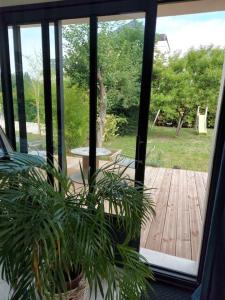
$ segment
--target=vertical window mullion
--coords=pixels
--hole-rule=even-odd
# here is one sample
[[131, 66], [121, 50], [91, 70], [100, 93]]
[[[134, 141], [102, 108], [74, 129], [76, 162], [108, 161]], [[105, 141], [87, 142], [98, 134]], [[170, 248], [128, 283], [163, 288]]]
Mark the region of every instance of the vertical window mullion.
[[155, 31], [156, 29], [157, 7], [157, 0], [152, 0], [148, 5], [146, 13], [145, 22], [144, 45], [143, 54], [141, 87], [140, 102], [139, 112], [138, 131], [137, 139], [136, 144], [136, 151], [135, 180], [136, 184], [142, 186], [144, 183], [145, 163], [146, 157], [146, 149], [148, 134], [148, 123], [151, 94], [151, 83], [153, 66], [154, 54]]
[[25, 153], [29, 152], [28, 151], [27, 134], [26, 125], [26, 121], [25, 102], [24, 89], [23, 68], [22, 57], [21, 36], [20, 27], [16, 25], [13, 28], [14, 51], [15, 61], [16, 83], [17, 92], [18, 112], [19, 123], [20, 139], [20, 152]]
[[57, 106], [57, 116], [58, 138], [58, 161], [60, 170], [64, 173], [66, 172], [66, 156], [65, 145], [64, 122], [64, 96], [63, 73], [63, 60], [62, 37], [62, 22], [57, 20], [54, 24], [55, 40], [56, 63], [56, 84]]
[[13, 99], [12, 88], [11, 71], [10, 64], [9, 43], [8, 30], [8, 26], [4, 24], [3, 20], [1, 18], [0, 20], [0, 43], [1, 47], [0, 52], [1, 74], [2, 87], [3, 103], [5, 123], [5, 128], [6, 134], [14, 150], [16, 150], [16, 139], [14, 119]]
[[[54, 152], [53, 141], [53, 127], [52, 106], [52, 102], [51, 79], [51, 73], [50, 50], [50, 41], [49, 26], [49, 22], [45, 21], [41, 23], [42, 33], [42, 44], [43, 66], [43, 71], [44, 89], [44, 93], [45, 115], [46, 137], [46, 142], [47, 162], [48, 164], [53, 165], [54, 161], [54, 157], [53, 156]], [[53, 183], [53, 179], [51, 174], [48, 174], [48, 180]]]
[[90, 19], [90, 55], [89, 59], [90, 65], [90, 80], [89, 84], [90, 94], [90, 118], [89, 122], [90, 128], [90, 139], [89, 137], [90, 144], [89, 162], [90, 174], [90, 178], [95, 173], [96, 169], [96, 146], [97, 142], [96, 131], [97, 107], [97, 52], [98, 54], [97, 45], [97, 38], [98, 24], [98, 20], [96, 16], [91, 16]]

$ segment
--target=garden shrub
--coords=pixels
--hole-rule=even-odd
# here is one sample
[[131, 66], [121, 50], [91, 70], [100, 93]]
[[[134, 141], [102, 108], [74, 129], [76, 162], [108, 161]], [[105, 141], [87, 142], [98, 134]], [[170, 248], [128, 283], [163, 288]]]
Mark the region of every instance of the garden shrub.
[[87, 92], [77, 86], [71, 87], [65, 87], [64, 94], [64, 101], [65, 105], [64, 110], [65, 134], [65, 140], [67, 152], [76, 147], [85, 145], [88, 139], [89, 113], [88, 114], [89, 108], [89, 100]]
[[113, 138], [114, 137], [118, 135], [119, 128], [127, 123], [126, 118], [120, 117], [118, 117], [112, 114], [107, 114], [106, 119], [106, 121], [105, 125], [103, 139], [104, 137], [104, 142], [106, 142]]

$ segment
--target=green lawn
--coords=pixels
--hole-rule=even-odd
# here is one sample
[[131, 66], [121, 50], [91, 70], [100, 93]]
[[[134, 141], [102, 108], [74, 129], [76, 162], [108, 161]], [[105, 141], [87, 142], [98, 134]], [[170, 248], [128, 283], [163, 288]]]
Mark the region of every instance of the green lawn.
[[[36, 144], [36, 143], [40, 145], [39, 147], [38, 145], [38, 150], [43, 150], [45, 149], [45, 136], [43, 135], [28, 133], [27, 136], [29, 145], [32, 146], [32, 144]], [[18, 150], [20, 146], [19, 145], [19, 133], [17, 130], [16, 135], [17, 144], [17, 148]], [[35, 147], [33, 148], [36, 150], [37, 150]]]
[[[207, 171], [211, 150], [213, 130], [208, 130], [208, 135], [197, 135], [194, 129], [183, 128], [178, 137], [175, 134], [175, 128], [165, 127], [155, 127], [149, 130], [147, 153], [147, 165], [160, 167], [177, 168], [200, 171]], [[122, 153], [133, 158], [135, 157], [136, 135], [118, 136], [103, 145], [109, 149], [122, 149]], [[39, 140], [44, 148], [45, 141], [45, 137], [29, 134], [28, 137], [29, 142], [33, 142]]]
[[[147, 154], [147, 163], [148, 165], [172, 168], [177, 168], [200, 171], [207, 171], [210, 157], [212, 140], [213, 130], [208, 130], [208, 135], [197, 135], [194, 129], [184, 128], [180, 131], [180, 136], [175, 136], [175, 128], [165, 127], [155, 127], [149, 130]], [[108, 142], [104, 146], [111, 149], [122, 149], [124, 154], [125, 154], [134, 158], [136, 139], [135, 135], [131, 135], [127, 136], [119, 136]]]

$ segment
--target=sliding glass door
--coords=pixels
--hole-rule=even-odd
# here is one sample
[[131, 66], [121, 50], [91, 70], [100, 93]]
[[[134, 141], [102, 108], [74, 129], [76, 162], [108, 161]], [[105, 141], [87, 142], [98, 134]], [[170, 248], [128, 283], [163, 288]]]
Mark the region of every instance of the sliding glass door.
[[[170, 63], [168, 57], [163, 61], [156, 61], [159, 50], [154, 53], [154, 46], [159, 37], [156, 33], [157, 1], [120, 0], [118, 6], [118, 1], [61, 1], [57, 3], [41, 4], [2, 10], [0, 17], [1, 92], [6, 133], [15, 150], [42, 155], [50, 163], [57, 163], [60, 169], [71, 177], [76, 187], [81, 187], [88, 178], [88, 172], [93, 174], [97, 168], [112, 161], [126, 171], [134, 180], [134, 184], [142, 189], [143, 184], [152, 189], [152, 196], [155, 203], [156, 217], [151, 219], [140, 231], [140, 239], [134, 240], [134, 245], [147, 258], [149, 263], [164, 270], [176, 271], [178, 275], [184, 273], [196, 279], [198, 268], [195, 264], [194, 274], [190, 269], [188, 264], [184, 265], [185, 271], [174, 255], [188, 260], [197, 261], [200, 251], [200, 232], [203, 228], [204, 211], [206, 203], [203, 197], [207, 184], [207, 175], [197, 170], [187, 170], [177, 162], [173, 162], [171, 167], [159, 165], [162, 160], [159, 147], [166, 147], [161, 142], [167, 143], [173, 123], [172, 118], [162, 119], [165, 101], [168, 105], [168, 95], [160, 93], [160, 100], [154, 98], [155, 89], [161, 89], [162, 78], [167, 76], [166, 70]], [[186, 78], [185, 68], [172, 61], [173, 70], [181, 86]], [[155, 252], [172, 256], [168, 260]], [[181, 117], [178, 123], [183, 124], [182, 111], [179, 111]], [[197, 121], [201, 119], [202, 111], [199, 110]], [[164, 156], [171, 162], [168, 151]], [[166, 85], [170, 89], [170, 77]], [[182, 96], [182, 86], [178, 98]], [[156, 100], [163, 106], [156, 105]], [[153, 70], [154, 59], [156, 71]], [[153, 140], [161, 135], [158, 141]], [[82, 177], [80, 166], [84, 172]], [[170, 104], [174, 105], [172, 98]]]

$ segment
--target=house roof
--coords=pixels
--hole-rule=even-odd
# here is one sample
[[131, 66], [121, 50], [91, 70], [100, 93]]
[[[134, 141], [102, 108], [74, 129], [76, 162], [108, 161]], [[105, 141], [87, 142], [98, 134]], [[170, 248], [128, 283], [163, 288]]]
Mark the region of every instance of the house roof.
[[163, 42], [165, 46], [166, 44], [169, 52], [170, 51], [170, 47], [168, 39], [166, 34], [158, 34], [158, 42]]
[[158, 36], [158, 40], [161, 41], [167, 41], [167, 35], [165, 34], [159, 34]]

